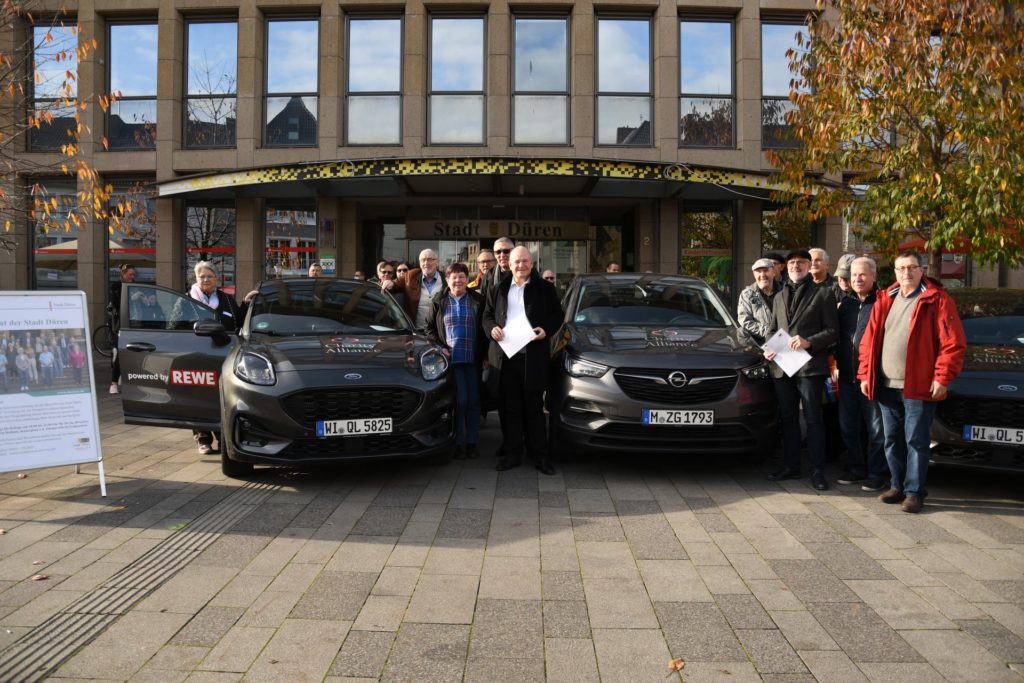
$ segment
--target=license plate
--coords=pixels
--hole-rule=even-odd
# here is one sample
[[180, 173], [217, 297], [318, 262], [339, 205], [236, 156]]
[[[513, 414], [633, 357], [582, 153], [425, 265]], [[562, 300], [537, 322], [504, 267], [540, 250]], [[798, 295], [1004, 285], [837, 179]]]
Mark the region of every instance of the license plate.
[[681, 426], [700, 425], [714, 425], [714, 412], [710, 410], [665, 410], [643, 409], [642, 420], [644, 425], [677, 425]]
[[347, 436], [388, 433], [392, 433], [392, 418], [365, 418], [342, 420], [322, 420], [316, 422], [316, 433], [318, 438], [324, 438], [338, 436]]
[[966, 441], [981, 441], [1013, 445], [1024, 445], [1024, 429], [1018, 428], [1000, 428], [988, 426], [965, 425], [963, 429], [963, 439]]

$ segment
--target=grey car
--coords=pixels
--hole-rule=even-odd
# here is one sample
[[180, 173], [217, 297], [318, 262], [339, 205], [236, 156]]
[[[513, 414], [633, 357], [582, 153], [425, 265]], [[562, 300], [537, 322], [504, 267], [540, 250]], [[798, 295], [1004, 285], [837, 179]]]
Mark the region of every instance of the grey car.
[[776, 414], [773, 390], [766, 363], [713, 290], [702, 280], [674, 275], [644, 274], [602, 274], [577, 277], [564, 298], [565, 322], [553, 344], [555, 373], [549, 404], [556, 449], [675, 453], [708, 456], [720, 454], [768, 454], [776, 436]]
[[151, 285], [128, 285], [123, 288], [118, 349], [122, 373], [122, 402], [126, 423], [220, 431], [222, 469], [228, 477], [251, 473], [254, 463], [296, 465], [368, 458], [423, 457], [446, 461], [453, 442], [454, 389], [444, 354], [426, 338], [413, 332], [411, 321], [391, 297], [372, 284], [348, 280], [301, 278], [263, 282], [237, 335], [225, 329], [211, 308], [180, 293]]

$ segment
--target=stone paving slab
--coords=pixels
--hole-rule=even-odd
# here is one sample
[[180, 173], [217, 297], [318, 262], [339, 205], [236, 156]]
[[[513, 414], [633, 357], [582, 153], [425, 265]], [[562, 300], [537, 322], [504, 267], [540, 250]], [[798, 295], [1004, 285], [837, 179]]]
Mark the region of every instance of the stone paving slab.
[[[112, 610], [79, 649], [63, 651], [59, 636], [34, 651], [54, 681], [235, 681], [244, 680], [403, 681], [665, 681], [669, 657], [684, 658], [683, 680], [760, 681], [1022, 680], [1024, 658], [1024, 477], [930, 472], [931, 497], [923, 513], [913, 517], [849, 486], [818, 494], [803, 480], [773, 484], [763, 478], [774, 462], [759, 467], [639, 457], [577, 458], [548, 478], [527, 467], [497, 474], [492, 467], [499, 434], [494, 420], [482, 430], [482, 459], [432, 467], [419, 463], [341, 465], [312, 472], [261, 469], [249, 482], [224, 479], [216, 455], [197, 456], [189, 432], [123, 425], [116, 399], [99, 396], [110, 496], [98, 497], [94, 465], [31, 471], [26, 479], [0, 473], [0, 681], [17, 648], [63, 620], [84, 625], [91, 610]], [[129, 585], [159, 568], [160, 546], [223, 508], [248, 487], [267, 493], [231, 526], [217, 531], [196, 550], [183, 549], [181, 568], [140, 592], [118, 593], [104, 586], [116, 576]], [[134, 602], [104, 605], [129, 595]]]

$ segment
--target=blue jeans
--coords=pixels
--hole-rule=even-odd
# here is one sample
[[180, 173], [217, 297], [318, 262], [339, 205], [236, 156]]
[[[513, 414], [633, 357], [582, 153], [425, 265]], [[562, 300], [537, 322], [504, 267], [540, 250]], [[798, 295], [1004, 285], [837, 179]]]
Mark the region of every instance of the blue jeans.
[[478, 370], [475, 364], [459, 364], [451, 365], [456, 387], [456, 444], [477, 444], [479, 440], [480, 407]]
[[[889, 470], [885, 455], [883, 422], [881, 413], [877, 402], [868, 400], [860, 390], [859, 383], [839, 381], [839, 412], [840, 428], [847, 451], [846, 469], [857, 477], [883, 480], [889, 477]], [[862, 425], [866, 426], [867, 444], [862, 444]]]
[[930, 431], [937, 405], [935, 401], [926, 401], [904, 398], [902, 390], [879, 386], [877, 394], [882, 416], [885, 438], [885, 453], [892, 479], [892, 487], [906, 494], [923, 498], [928, 494], [925, 486], [930, 454]]
[[807, 429], [807, 445], [810, 464], [813, 471], [823, 470], [825, 457], [825, 436], [822, 411], [822, 405], [825, 377], [817, 375], [805, 377], [801, 376], [777, 378], [773, 380], [782, 423], [783, 445], [783, 460], [785, 468], [800, 469], [801, 465], [800, 448], [801, 444], [800, 409], [802, 405]]

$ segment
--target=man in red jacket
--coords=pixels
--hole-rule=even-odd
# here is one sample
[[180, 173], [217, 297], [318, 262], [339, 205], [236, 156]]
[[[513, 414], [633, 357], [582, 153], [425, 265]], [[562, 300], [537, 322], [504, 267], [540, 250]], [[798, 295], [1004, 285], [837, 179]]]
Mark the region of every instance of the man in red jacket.
[[902, 511], [913, 513], [920, 511], [927, 493], [925, 486], [930, 455], [930, 430], [937, 403], [946, 397], [949, 385], [961, 372], [966, 346], [965, 334], [954, 302], [938, 281], [924, 275], [922, 257], [914, 252], [903, 252], [897, 258], [895, 264], [896, 284], [879, 294], [860, 345], [858, 378], [864, 395], [873, 400], [877, 398], [882, 414], [886, 454], [891, 476], [891, 488], [879, 497], [882, 502], [891, 504], [902, 503]]

